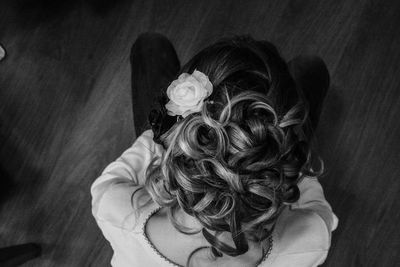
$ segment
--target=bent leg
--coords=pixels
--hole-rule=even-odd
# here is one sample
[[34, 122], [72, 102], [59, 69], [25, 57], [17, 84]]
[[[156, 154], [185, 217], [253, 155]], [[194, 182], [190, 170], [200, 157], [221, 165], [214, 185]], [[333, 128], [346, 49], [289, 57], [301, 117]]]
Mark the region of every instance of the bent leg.
[[132, 73], [132, 102], [135, 128], [137, 137], [145, 130], [149, 128], [148, 119], [149, 112], [155, 105], [155, 100], [160, 94], [162, 90], [166, 90], [168, 86], [176, 77], [180, 68], [180, 64], [175, 49], [169, 40], [163, 35], [156, 33], [145, 33], [140, 35], [132, 46], [130, 58]]

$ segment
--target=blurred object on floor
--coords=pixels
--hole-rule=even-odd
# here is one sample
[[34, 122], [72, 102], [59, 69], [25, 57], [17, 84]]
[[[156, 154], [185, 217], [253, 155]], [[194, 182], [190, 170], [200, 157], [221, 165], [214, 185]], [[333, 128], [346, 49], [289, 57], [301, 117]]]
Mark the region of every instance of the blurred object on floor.
[[38, 244], [32, 243], [27, 243], [29, 244], [25, 244], [8, 247], [4, 248], [0, 248], [0, 265], [4, 267], [9, 266], [18, 266], [30, 260], [40, 256], [41, 254], [41, 248]]
[[3, 45], [0, 43], [0, 61], [1, 61], [5, 58], [6, 54], [6, 52]]

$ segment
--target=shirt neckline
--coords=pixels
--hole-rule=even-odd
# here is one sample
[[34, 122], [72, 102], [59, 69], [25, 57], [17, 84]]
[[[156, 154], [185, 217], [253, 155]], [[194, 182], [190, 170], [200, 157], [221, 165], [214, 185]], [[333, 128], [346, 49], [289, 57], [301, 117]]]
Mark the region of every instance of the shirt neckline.
[[161, 258], [166, 262], [171, 265], [177, 267], [185, 267], [171, 260], [161, 253], [154, 245], [150, 240], [146, 232], [146, 227], [148, 222], [152, 216], [162, 209], [161, 205], [150, 212], [144, 220], [142, 227], [142, 233], [145, 240], [148, 245], [152, 250], [154, 252]]
[[[166, 263], [172, 266], [177, 267], [185, 267], [173, 261], [161, 253], [154, 245], [150, 240], [146, 232], [146, 228], [147, 224], [151, 217], [163, 208], [164, 207], [158, 206], [147, 215], [143, 222], [142, 229], [142, 235], [147, 244], [149, 248], [159, 256], [158, 258], [163, 260]], [[258, 265], [255, 267], [260, 267], [267, 259], [271, 254], [273, 248], [274, 242], [273, 234], [271, 234], [268, 239], [269, 244], [269, 248], [268, 249], [265, 253], [262, 259]]]

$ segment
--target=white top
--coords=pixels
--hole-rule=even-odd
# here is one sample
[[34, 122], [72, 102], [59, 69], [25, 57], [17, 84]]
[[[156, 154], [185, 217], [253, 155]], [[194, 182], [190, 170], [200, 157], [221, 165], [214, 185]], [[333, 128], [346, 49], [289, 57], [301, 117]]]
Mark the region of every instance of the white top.
[[[96, 179], [91, 188], [92, 200], [92, 211], [97, 223], [114, 250], [114, 254], [111, 261], [111, 265], [121, 267], [143, 266], [147, 267], [158, 266], [177, 266], [162, 255], [151, 245], [144, 232], [144, 227], [151, 215], [160, 209], [159, 205], [153, 202], [141, 209], [139, 213], [133, 211], [132, 202], [136, 200], [137, 193], [132, 199], [133, 192], [143, 186], [145, 177], [144, 173], [151, 160], [156, 156], [161, 156], [163, 152], [162, 146], [153, 142], [153, 132], [148, 130], [138, 137], [132, 146], [123, 153], [118, 159], [107, 166], [100, 177]], [[294, 266], [301, 267], [318, 266], [325, 261], [331, 242], [331, 232], [337, 227], [338, 221], [329, 204], [325, 199], [321, 185], [316, 178], [306, 177], [298, 184], [300, 191], [300, 199], [283, 211], [278, 219], [272, 235], [273, 245], [269, 255], [259, 266], [271, 266], [278, 267]]]

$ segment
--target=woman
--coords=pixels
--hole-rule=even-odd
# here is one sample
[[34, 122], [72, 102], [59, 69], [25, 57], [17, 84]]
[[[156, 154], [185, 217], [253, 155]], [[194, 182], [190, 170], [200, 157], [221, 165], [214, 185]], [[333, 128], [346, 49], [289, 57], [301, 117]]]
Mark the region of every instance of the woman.
[[[102, 174], [91, 186], [93, 214], [104, 235], [114, 249], [112, 266], [316, 266], [324, 262], [330, 246], [331, 231], [337, 227], [337, 219], [324, 197], [322, 188], [317, 179], [324, 171], [315, 172], [311, 166], [312, 153], [310, 143], [329, 82], [329, 75], [323, 62], [317, 58], [301, 57], [287, 65], [272, 44], [245, 36], [222, 40], [202, 50], [180, 69], [175, 50], [166, 38], [157, 34], [146, 34], [139, 37], [133, 47], [131, 58], [134, 114], [137, 134], [148, 126], [131, 147], [105, 169]], [[160, 89], [162, 95], [159, 99], [159, 107], [151, 110], [149, 101]], [[149, 124], [141, 116], [150, 111]]]

